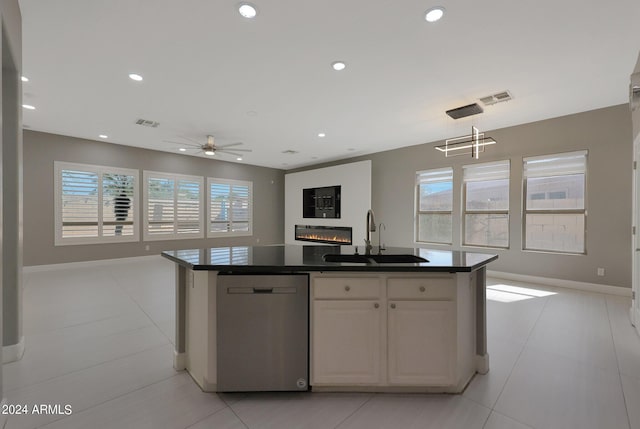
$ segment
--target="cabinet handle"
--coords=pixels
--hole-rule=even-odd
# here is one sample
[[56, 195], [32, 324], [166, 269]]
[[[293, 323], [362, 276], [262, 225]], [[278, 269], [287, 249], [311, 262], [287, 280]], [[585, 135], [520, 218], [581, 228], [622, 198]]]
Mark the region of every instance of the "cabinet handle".
[[378, 309], [379, 307], [379, 303], [374, 303], [374, 308]]
[[346, 290], [344, 291], [350, 291], [350, 286], [348, 285], [346, 285], [344, 289]]
[[396, 308], [396, 304], [395, 303], [391, 303], [390, 306], [393, 310], [394, 309]]
[[425, 292], [425, 290], [426, 290], [424, 286], [420, 286], [419, 290], [421, 291], [419, 292]]

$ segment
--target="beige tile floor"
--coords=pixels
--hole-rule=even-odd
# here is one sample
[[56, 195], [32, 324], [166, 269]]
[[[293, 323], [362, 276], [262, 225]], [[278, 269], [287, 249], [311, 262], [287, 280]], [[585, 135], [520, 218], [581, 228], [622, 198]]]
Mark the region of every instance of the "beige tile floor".
[[593, 429], [640, 428], [640, 339], [627, 320], [630, 300], [614, 296], [496, 280], [490, 282], [488, 293], [488, 322], [491, 369], [487, 375], [475, 377], [463, 395], [426, 395], [295, 393], [215, 394], [203, 393], [186, 373], [172, 370], [172, 344], [174, 331], [173, 264], [159, 257], [139, 262], [120, 262], [94, 268], [71, 268], [25, 274], [24, 307], [25, 354], [22, 360], [3, 366], [5, 396], [9, 403], [29, 405], [50, 404], [71, 405], [72, 415], [10, 415], [6, 428], [188, 428], [195, 429], [286, 428], [403, 428], [518, 429], [524, 428]]

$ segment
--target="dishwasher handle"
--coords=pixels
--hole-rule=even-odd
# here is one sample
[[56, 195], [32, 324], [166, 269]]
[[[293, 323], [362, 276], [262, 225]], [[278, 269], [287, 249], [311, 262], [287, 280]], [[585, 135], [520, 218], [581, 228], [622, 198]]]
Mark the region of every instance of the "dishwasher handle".
[[297, 293], [296, 287], [227, 287], [227, 294], [293, 294]]

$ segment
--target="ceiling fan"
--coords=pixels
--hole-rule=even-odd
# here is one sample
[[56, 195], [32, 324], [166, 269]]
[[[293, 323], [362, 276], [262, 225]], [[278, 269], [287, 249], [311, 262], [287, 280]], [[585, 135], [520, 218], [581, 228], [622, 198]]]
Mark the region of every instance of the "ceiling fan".
[[211, 135], [207, 135], [207, 141], [204, 145], [197, 141], [187, 137], [180, 137], [193, 143], [188, 143], [166, 140], [164, 141], [167, 142], [181, 145], [180, 151], [184, 151], [188, 150], [183, 146], [187, 146], [197, 151], [195, 152], [201, 152], [209, 156], [213, 156], [217, 154], [227, 154], [236, 156], [237, 160], [242, 160], [243, 155], [237, 152], [251, 152], [253, 150], [236, 148], [235, 147], [243, 144], [242, 142], [238, 142], [225, 145], [216, 145], [214, 137]]

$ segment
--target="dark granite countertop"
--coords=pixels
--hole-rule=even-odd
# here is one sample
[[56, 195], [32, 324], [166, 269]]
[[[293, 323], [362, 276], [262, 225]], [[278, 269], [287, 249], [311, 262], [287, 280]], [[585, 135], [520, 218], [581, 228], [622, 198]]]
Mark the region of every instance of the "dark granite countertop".
[[[323, 271], [418, 272], [468, 272], [473, 271], [498, 258], [496, 254], [487, 254], [462, 251], [448, 251], [419, 248], [407, 248], [391, 247], [383, 250], [381, 254], [412, 254], [425, 258], [429, 262], [415, 263], [347, 263], [325, 262], [322, 256], [326, 254], [355, 254], [355, 246], [298, 245], [273, 245], [271, 246], [247, 246], [219, 247], [200, 249], [171, 250], [161, 252], [163, 256], [191, 270], [208, 270], [224, 272], [249, 273], [277, 273]], [[374, 247], [372, 254], [378, 254], [378, 248]], [[358, 249], [362, 252], [362, 246]]]

